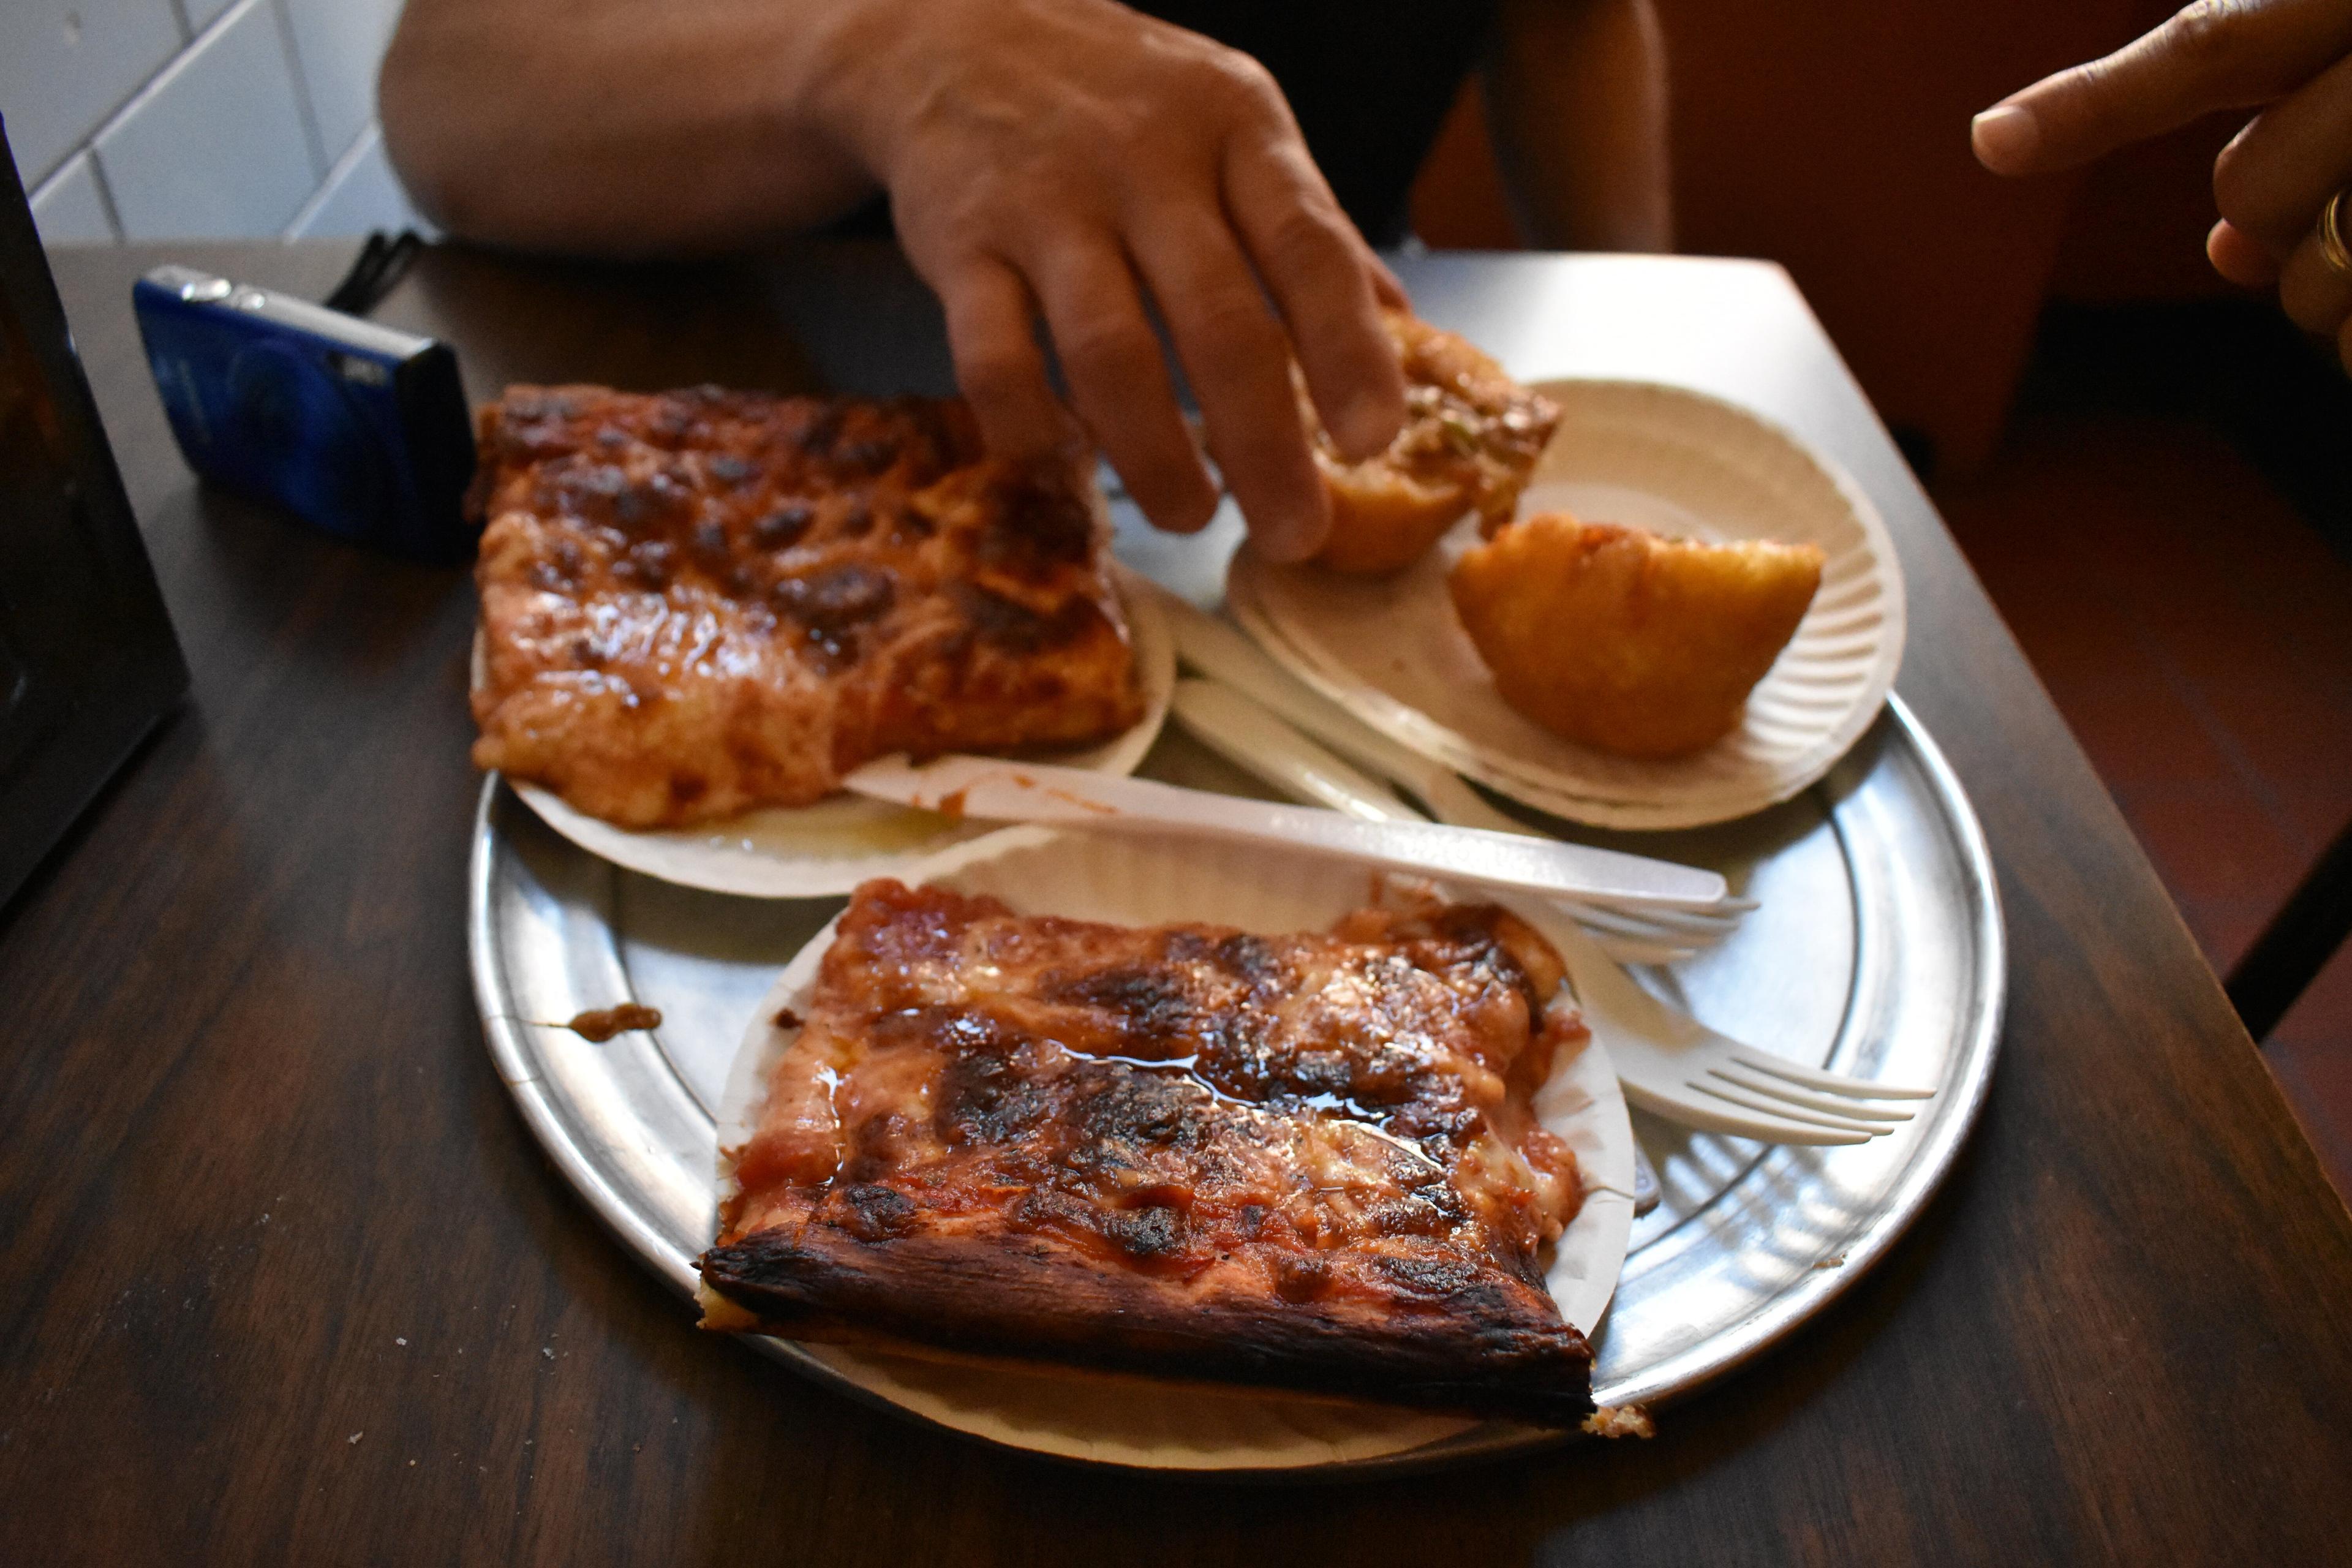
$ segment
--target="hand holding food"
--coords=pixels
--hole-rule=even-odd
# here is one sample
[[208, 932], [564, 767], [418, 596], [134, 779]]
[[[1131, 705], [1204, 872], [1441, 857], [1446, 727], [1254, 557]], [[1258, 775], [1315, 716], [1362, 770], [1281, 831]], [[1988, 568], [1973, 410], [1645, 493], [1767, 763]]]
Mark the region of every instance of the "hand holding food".
[[1819, 584], [1823, 556], [1819, 547], [1750, 541], [1721, 544], [1663, 538], [1638, 529], [1582, 522], [1562, 512], [1512, 522], [1461, 557], [1448, 580], [1455, 608], [1505, 700], [1522, 715], [1567, 739], [1628, 756], [1664, 759], [1699, 750], [1738, 728], [1747, 697], [1792, 637]]
[[[1179, 406], [1155, 315], [1202, 409], [1209, 450], [1265, 549], [1280, 560], [1303, 559], [1321, 544], [1328, 512], [1291, 395], [1291, 363], [1301, 363], [1323, 421], [1349, 457], [1379, 452], [1402, 419], [1402, 386], [1375, 311], [1402, 295], [1331, 194], [1274, 78], [1249, 55], [1108, 0], [803, 0], [769, 6], [698, 0], [591, 8], [549, 0], [412, 0], [384, 68], [384, 119], [393, 158], [427, 212], [454, 231], [503, 244], [622, 254], [735, 248], [832, 221], [882, 190], [908, 259], [942, 301], [958, 377], [995, 456], [1034, 460], [1086, 437], [1106, 453], [1142, 510], [1159, 526], [1190, 531], [1209, 521], [1218, 499]], [[1040, 325], [1063, 371], [1066, 408], [1050, 380]]]
[[1379, 451], [1402, 416], [1401, 384], [1374, 315], [1377, 298], [1396, 289], [1332, 196], [1272, 78], [1250, 57], [1106, 0], [862, 0], [830, 36], [836, 70], [815, 88], [816, 111], [888, 190], [908, 258], [942, 299], [960, 379], [995, 453], [1036, 458], [1071, 437], [1034, 332], [1043, 319], [1085, 433], [1102, 448], [1145, 513], [1161, 526], [1188, 531], [1207, 522], [1218, 499], [1177, 405], [1150, 315], [1155, 310], [1200, 405], [1209, 450], [1262, 546], [1278, 559], [1300, 559], [1320, 545], [1328, 521], [1289, 380], [1294, 356], [1339, 447], [1351, 455]]

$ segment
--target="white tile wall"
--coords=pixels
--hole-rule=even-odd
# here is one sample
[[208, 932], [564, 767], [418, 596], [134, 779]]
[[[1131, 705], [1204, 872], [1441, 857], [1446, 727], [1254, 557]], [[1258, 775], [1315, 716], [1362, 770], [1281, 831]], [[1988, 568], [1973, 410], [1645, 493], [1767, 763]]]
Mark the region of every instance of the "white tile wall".
[[179, 21], [168, 0], [0, 0], [0, 108], [21, 176], [28, 188], [56, 169], [181, 47], [184, 40]]
[[421, 226], [383, 156], [374, 121], [374, 78], [403, 0], [0, 0], [0, 110], [43, 237], [51, 242], [358, 234], [375, 227]]
[[324, 175], [313, 160], [275, 13], [266, 0], [240, 0], [98, 137], [94, 149], [125, 235], [130, 240], [278, 234], [291, 221]]
[[92, 156], [86, 152], [76, 156], [33, 196], [31, 205], [37, 230], [49, 244], [109, 242], [116, 237], [114, 226], [99, 185]]

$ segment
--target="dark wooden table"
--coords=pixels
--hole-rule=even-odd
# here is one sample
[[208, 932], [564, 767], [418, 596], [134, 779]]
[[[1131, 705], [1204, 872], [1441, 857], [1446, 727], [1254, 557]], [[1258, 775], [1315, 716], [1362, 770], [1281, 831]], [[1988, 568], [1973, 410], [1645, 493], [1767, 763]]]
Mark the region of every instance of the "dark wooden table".
[[[1775, 416], [1844, 461], [1885, 512], [1910, 578], [1913, 622], [1901, 689], [1949, 752], [1989, 830], [2013, 943], [2007, 1037], [1989, 1110], [1948, 1185], [1885, 1263], [1784, 1347], [1664, 1415], [1656, 1441], [1580, 1446], [1415, 1480], [1244, 1489], [1076, 1469], [979, 1447], [859, 1408], [690, 1325], [690, 1313], [602, 1231], [535, 1147], [486, 1058], [464, 967], [464, 868], [476, 783], [463, 693], [474, 601], [465, 574], [387, 563], [196, 489], [168, 438], [127, 309], [129, 281], [161, 252], [60, 252], [61, 286], [194, 672], [194, 695], [0, 921], [0, 1558], [11, 1563], [539, 1561], [1108, 1563], [1248, 1562], [2321, 1562], [2352, 1553], [2352, 1224], [2135, 843], [1881, 427], [1781, 273], [1739, 263], [1430, 258], [1408, 269], [1425, 310], [1539, 371], [1638, 374], [1718, 391]], [[832, 248], [760, 267], [629, 272], [432, 253], [379, 315], [453, 340], [478, 395], [515, 378], [944, 389], [936, 314], [887, 251]], [[174, 258], [315, 297], [341, 273], [342, 247], [177, 247]]]

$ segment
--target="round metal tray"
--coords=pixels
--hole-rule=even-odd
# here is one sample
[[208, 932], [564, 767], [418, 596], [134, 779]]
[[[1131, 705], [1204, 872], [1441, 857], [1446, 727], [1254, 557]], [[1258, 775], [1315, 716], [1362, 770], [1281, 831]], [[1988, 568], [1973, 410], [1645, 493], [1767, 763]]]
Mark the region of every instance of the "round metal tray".
[[[1635, 1131], [1659, 1173], [1664, 1201], [1637, 1225], [1618, 1294], [1595, 1338], [1595, 1397], [1603, 1405], [1665, 1403], [1739, 1365], [1817, 1312], [1893, 1245], [1945, 1174], [1982, 1104], [1994, 1062], [2005, 984], [2003, 935], [1990, 862], [1975, 817], [1938, 751], [1898, 700], [1819, 785], [1766, 814], [1710, 828], [1629, 837], [1560, 827], [1567, 836], [1717, 867], [1761, 903], [1726, 943], [1669, 971], [1638, 971], [1643, 983], [1722, 1031], [1809, 1063], [1943, 1089], [1894, 1135], [1850, 1149], [1770, 1147], [1689, 1131], [1634, 1111]], [[692, 891], [623, 871], [561, 839], [493, 777], [479, 798], [469, 887], [469, 945], [477, 995], [491, 1055], [533, 1132], [598, 1215], [646, 1265], [685, 1296], [714, 1225], [715, 1105], [750, 1015], [783, 965], [844, 900], [759, 900]], [[1556, 1436], [1489, 1426], [1409, 1453], [1328, 1467], [1318, 1474], [1412, 1468], [1556, 1440]], [[1261, 790], [1174, 733], [1161, 739], [1143, 773], [1246, 795]], [[661, 1026], [593, 1044], [564, 1026], [576, 1015], [627, 1001], [658, 1008]], [[814, 1378], [857, 1396], [820, 1363], [779, 1341], [760, 1342]]]

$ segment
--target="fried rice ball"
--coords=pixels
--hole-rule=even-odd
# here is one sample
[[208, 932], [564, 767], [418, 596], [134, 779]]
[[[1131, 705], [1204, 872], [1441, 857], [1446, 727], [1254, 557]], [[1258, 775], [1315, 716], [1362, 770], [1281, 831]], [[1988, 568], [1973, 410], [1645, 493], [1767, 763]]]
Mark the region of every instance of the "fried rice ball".
[[1722, 544], [1664, 538], [1637, 528], [1582, 522], [1566, 513], [1549, 513], [1510, 523], [1459, 559], [1448, 581], [1457, 612], [1506, 700], [1525, 717], [1566, 739], [1630, 757], [1660, 760], [1697, 752], [1739, 726], [1747, 696], [1791, 638], [1820, 584], [1823, 556], [1819, 547], [1753, 541]]
[[1300, 405], [1332, 503], [1332, 527], [1317, 562], [1345, 574], [1387, 574], [1419, 559], [1451, 525], [1475, 508], [1490, 528], [1508, 519], [1530, 472], [1559, 420], [1558, 406], [1511, 380], [1493, 359], [1461, 337], [1432, 326], [1404, 310], [1382, 313], [1407, 382], [1408, 419], [1386, 452], [1356, 465], [1342, 461], [1316, 416], [1301, 379], [1297, 383]]

